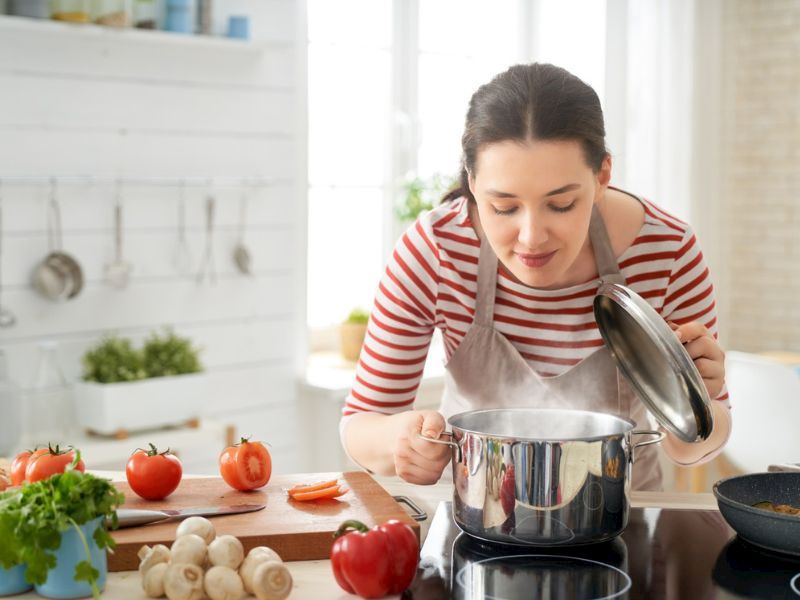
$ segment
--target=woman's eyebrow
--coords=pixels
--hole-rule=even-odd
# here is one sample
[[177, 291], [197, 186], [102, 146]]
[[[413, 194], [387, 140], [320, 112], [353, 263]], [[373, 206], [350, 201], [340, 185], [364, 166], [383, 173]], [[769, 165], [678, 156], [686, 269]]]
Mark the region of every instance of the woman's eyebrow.
[[545, 194], [545, 197], [547, 197], [579, 189], [581, 185], [577, 183], [572, 183], [567, 185], [566, 185], [551, 191]]
[[[579, 189], [581, 185], [577, 183], [571, 183], [546, 193], [544, 196], [547, 197], [561, 194], [567, 192]], [[487, 188], [485, 193], [500, 198], [517, 198], [515, 194], [498, 190], [491, 188]]]

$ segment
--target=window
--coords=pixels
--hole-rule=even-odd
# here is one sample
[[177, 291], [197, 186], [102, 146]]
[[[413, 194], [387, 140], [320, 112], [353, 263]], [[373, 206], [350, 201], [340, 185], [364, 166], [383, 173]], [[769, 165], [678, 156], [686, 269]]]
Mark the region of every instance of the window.
[[309, 0], [309, 183], [308, 322], [312, 330], [329, 327], [343, 320], [354, 306], [370, 307], [388, 252], [399, 233], [391, 211], [404, 177], [458, 173], [461, 135], [469, 98], [476, 88], [512, 64], [536, 59], [562, 65], [593, 85], [602, 99], [605, 70], [605, 2], [593, 0], [362, 0]]

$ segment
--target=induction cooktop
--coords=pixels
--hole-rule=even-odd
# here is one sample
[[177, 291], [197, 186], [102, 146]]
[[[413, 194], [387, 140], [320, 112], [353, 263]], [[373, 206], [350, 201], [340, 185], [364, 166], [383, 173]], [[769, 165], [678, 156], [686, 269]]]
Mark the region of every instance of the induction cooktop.
[[738, 538], [716, 510], [631, 509], [629, 523], [622, 535], [611, 541], [588, 546], [551, 548], [546, 549], [503, 545], [482, 541], [462, 532], [453, 521], [451, 502], [443, 502], [438, 506], [421, 552], [420, 564], [415, 581], [402, 597], [422, 600], [452, 598], [463, 600], [567, 599], [586, 600], [619, 598], [632, 600], [737, 598], [800, 599], [800, 559], [763, 551]]

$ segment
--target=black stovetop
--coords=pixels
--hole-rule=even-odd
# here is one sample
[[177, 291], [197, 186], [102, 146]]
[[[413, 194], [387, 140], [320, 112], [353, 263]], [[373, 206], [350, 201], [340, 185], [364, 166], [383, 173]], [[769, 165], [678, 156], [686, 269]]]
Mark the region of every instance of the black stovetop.
[[717, 511], [650, 509], [632, 509], [628, 526], [618, 539], [590, 546], [544, 549], [502, 545], [480, 541], [460, 531], [453, 520], [450, 502], [443, 502], [438, 507], [422, 549], [419, 569], [415, 581], [403, 597], [418, 600], [449, 598], [469, 600], [563, 599], [576, 600], [601, 598], [696, 600], [730, 598], [800, 599], [800, 559], [762, 551], [737, 538]]

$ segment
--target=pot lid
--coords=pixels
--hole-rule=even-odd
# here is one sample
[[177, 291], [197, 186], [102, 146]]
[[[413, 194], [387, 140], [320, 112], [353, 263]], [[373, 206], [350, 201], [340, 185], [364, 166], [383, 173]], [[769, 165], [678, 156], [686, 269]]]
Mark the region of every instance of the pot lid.
[[664, 319], [639, 295], [626, 286], [615, 283], [602, 283], [594, 300], [594, 313], [601, 334], [617, 365], [640, 398], [662, 426], [683, 441], [690, 442], [708, 438], [712, 428], [710, 401], [705, 385], [690, 356]]

